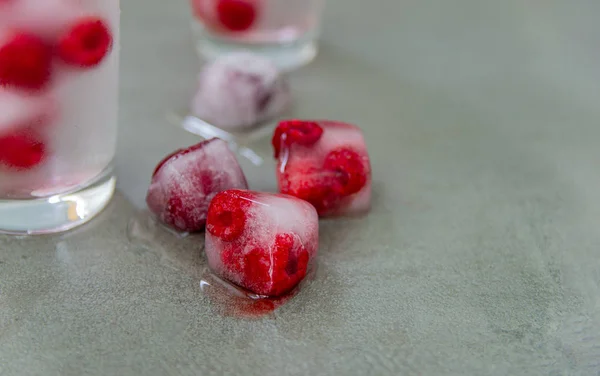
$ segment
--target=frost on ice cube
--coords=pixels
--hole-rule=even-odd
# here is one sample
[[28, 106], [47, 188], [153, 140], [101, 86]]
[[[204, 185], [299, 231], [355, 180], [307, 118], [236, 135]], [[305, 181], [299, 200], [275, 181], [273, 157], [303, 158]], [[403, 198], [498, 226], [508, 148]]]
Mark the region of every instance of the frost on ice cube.
[[316, 255], [318, 247], [318, 216], [314, 208], [309, 203], [287, 195], [261, 193], [244, 190], [229, 190], [217, 194], [210, 204], [207, 221], [206, 243], [205, 247], [209, 265], [216, 274], [259, 295], [272, 296], [279, 296], [292, 290], [306, 275], [309, 265]]
[[274, 64], [266, 58], [247, 52], [235, 52], [218, 58], [204, 68], [199, 77], [199, 88], [192, 101], [191, 110], [194, 115], [214, 125], [226, 130], [233, 131], [251, 127], [256, 124], [274, 117], [285, 111], [291, 105], [291, 96], [287, 82]]
[[162, 222], [180, 231], [193, 232], [202, 230], [205, 225], [209, 203], [216, 194], [224, 190], [237, 188], [242, 189], [248, 188], [246, 179], [235, 157], [225, 141], [216, 138], [199, 143], [184, 150], [179, 150], [163, 159], [156, 168], [147, 194], [146, 201], [149, 208]]
[[276, 129], [272, 141], [275, 152], [275, 156], [278, 160], [277, 175], [280, 192], [298, 197], [311, 203], [317, 210], [320, 216], [336, 216], [361, 214], [369, 211], [371, 196], [371, 170], [369, 157], [362, 132], [358, 127], [347, 123], [328, 121], [287, 120], [280, 123]]

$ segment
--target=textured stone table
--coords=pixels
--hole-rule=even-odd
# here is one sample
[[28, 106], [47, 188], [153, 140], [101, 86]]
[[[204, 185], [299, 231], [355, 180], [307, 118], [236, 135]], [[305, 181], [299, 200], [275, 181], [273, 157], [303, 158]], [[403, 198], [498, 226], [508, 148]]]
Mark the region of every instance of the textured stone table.
[[[373, 161], [376, 193], [372, 215], [364, 219], [323, 222], [319, 270], [295, 297], [268, 315], [250, 318], [219, 300], [218, 286], [199, 282], [206, 278], [201, 237], [178, 239], [165, 231], [144, 227], [143, 197], [155, 161], [171, 150], [197, 140], [166, 121], [166, 113], [183, 106], [194, 88], [198, 62], [192, 51], [186, 1], [123, 0], [121, 131], [117, 164], [120, 192], [106, 212], [87, 226], [63, 236], [27, 239], [0, 237], [0, 375], [306, 375], [599, 375], [600, 371], [600, 62], [600, 1], [443, 0], [331, 0], [325, 21], [323, 49], [316, 62], [293, 75], [294, 89], [298, 99], [295, 115], [354, 121], [364, 126]], [[247, 167], [254, 189], [275, 189], [273, 173]]]

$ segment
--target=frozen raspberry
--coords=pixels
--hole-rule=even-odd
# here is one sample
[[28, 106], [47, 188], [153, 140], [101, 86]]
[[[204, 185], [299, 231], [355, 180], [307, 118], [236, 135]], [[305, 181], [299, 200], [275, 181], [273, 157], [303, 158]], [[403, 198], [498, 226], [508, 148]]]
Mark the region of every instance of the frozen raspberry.
[[312, 204], [320, 216], [325, 216], [335, 209], [341, 199], [340, 195], [334, 189], [340, 185], [337, 182], [337, 175], [307, 163], [295, 163], [289, 166], [279, 180], [281, 193], [288, 194], [304, 200]]
[[37, 36], [23, 32], [19, 32], [11, 35], [2, 42], [0, 46], [0, 86], [11, 87], [22, 89], [35, 91], [43, 89], [48, 83], [51, 77], [51, 63], [52, 53], [50, 48]]
[[272, 267], [272, 261], [269, 252], [261, 248], [254, 248], [244, 256], [244, 272], [242, 282], [246, 288], [259, 294], [267, 295], [266, 293], [269, 289], [272, 273], [271, 269]]
[[89, 17], [80, 19], [74, 24], [69, 27], [59, 39], [57, 47], [60, 58], [67, 64], [83, 68], [88, 68], [96, 66], [102, 62], [112, 48], [112, 36], [109, 28], [105, 21], [96, 17]]
[[317, 123], [312, 121], [292, 120], [280, 122], [275, 131], [272, 141], [275, 153], [275, 158], [278, 158], [281, 150], [282, 143], [289, 145], [296, 143], [308, 146], [317, 142], [320, 138], [324, 130]]
[[294, 235], [295, 234], [285, 233], [276, 235], [275, 243], [269, 251], [262, 248], [254, 248], [244, 256], [244, 267], [242, 283], [248, 289], [262, 295], [268, 295], [279, 296], [291, 290], [305, 277], [308, 265], [308, 261], [309, 257], [308, 253]]
[[[210, 267], [220, 276], [259, 295], [272, 296], [279, 296], [292, 290], [306, 275], [310, 262], [316, 254], [318, 246], [318, 216], [314, 208], [307, 202], [290, 196], [235, 190], [221, 192], [212, 201], [207, 222], [206, 251]], [[235, 236], [223, 237], [222, 220], [218, 216], [224, 206], [226, 212], [236, 212], [235, 216], [228, 215], [225, 228], [234, 227]], [[230, 220], [235, 217], [238, 221]]]
[[336, 172], [336, 177], [337, 175], [335, 190], [339, 192], [341, 196], [347, 196], [358, 192], [363, 188], [367, 181], [366, 169], [363, 160], [358, 153], [345, 148], [341, 148], [332, 151], [325, 157], [324, 169]]
[[28, 170], [42, 163], [46, 157], [47, 153], [47, 148], [41, 135], [36, 131], [35, 126], [23, 128], [6, 135], [0, 137], [0, 165], [15, 170]]
[[305, 121], [295, 120], [280, 123], [273, 136], [273, 144], [275, 155], [279, 160], [277, 174], [280, 191], [308, 201], [315, 207], [320, 216], [331, 216], [360, 214], [369, 210], [371, 193], [371, 168], [368, 154], [362, 133], [358, 127], [346, 123], [327, 121]]
[[279, 294], [286, 292], [294, 286], [305, 277], [308, 267], [309, 255], [299, 239], [293, 234], [286, 233], [276, 235], [275, 248], [275, 252], [276, 257], [274, 263], [274, 268], [275, 279], [278, 283]]
[[155, 169], [146, 199], [149, 209], [164, 223], [180, 231], [193, 232], [202, 230], [205, 225], [209, 205], [214, 196], [223, 190], [235, 188], [247, 188], [246, 179], [235, 157], [229, 149], [225, 141], [218, 139], [211, 139], [185, 149], [174, 152], [161, 161]]
[[246, 216], [244, 210], [249, 203], [239, 192], [229, 190], [216, 195], [210, 204], [207, 221], [207, 231], [213, 235], [225, 241], [232, 241], [238, 238], [244, 230], [246, 220]]
[[245, 31], [252, 27], [257, 17], [257, 7], [256, 0], [218, 0], [217, 7], [217, 16], [221, 24], [228, 30], [235, 32]]
[[228, 130], [243, 130], [279, 115], [288, 109], [291, 104], [291, 96], [288, 83], [276, 66], [269, 60], [262, 56], [246, 52], [234, 52], [220, 57], [211, 63], [204, 67], [199, 77], [199, 88], [191, 103], [191, 112], [196, 116], [218, 127]]

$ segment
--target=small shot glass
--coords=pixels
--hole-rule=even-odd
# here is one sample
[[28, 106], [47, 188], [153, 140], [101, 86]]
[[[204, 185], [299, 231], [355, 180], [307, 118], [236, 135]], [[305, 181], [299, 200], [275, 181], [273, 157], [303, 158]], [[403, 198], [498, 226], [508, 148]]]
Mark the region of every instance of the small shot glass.
[[320, 24], [325, 0], [190, 0], [194, 18], [193, 27], [198, 53], [204, 59], [211, 60], [223, 54], [241, 49], [264, 55], [272, 60], [281, 70], [290, 71], [304, 65], [313, 60], [317, 53]]

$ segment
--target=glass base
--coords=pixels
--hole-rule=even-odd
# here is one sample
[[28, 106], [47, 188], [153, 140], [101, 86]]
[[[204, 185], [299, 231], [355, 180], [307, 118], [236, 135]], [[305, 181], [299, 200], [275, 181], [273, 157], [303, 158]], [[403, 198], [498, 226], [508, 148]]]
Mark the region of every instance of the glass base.
[[194, 22], [193, 27], [197, 40], [196, 45], [197, 51], [201, 58], [211, 61], [220, 56], [234, 51], [245, 50], [265, 56], [272, 60], [281, 71], [288, 72], [294, 70], [309, 63], [316, 57], [318, 50], [318, 45], [314, 33], [308, 33], [301, 38], [293, 42], [283, 43], [240, 43], [221, 38], [212, 34], [206, 30], [198, 23]]
[[107, 169], [89, 185], [76, 191], [56, 195], [41, 199], [25, 200], [0, 200], [0, 233], [20, 235], [49, 234], [66, 231], [86, 223], [102, 211], [110, 201], [115, 190], [116, 180], [111, 169]]

